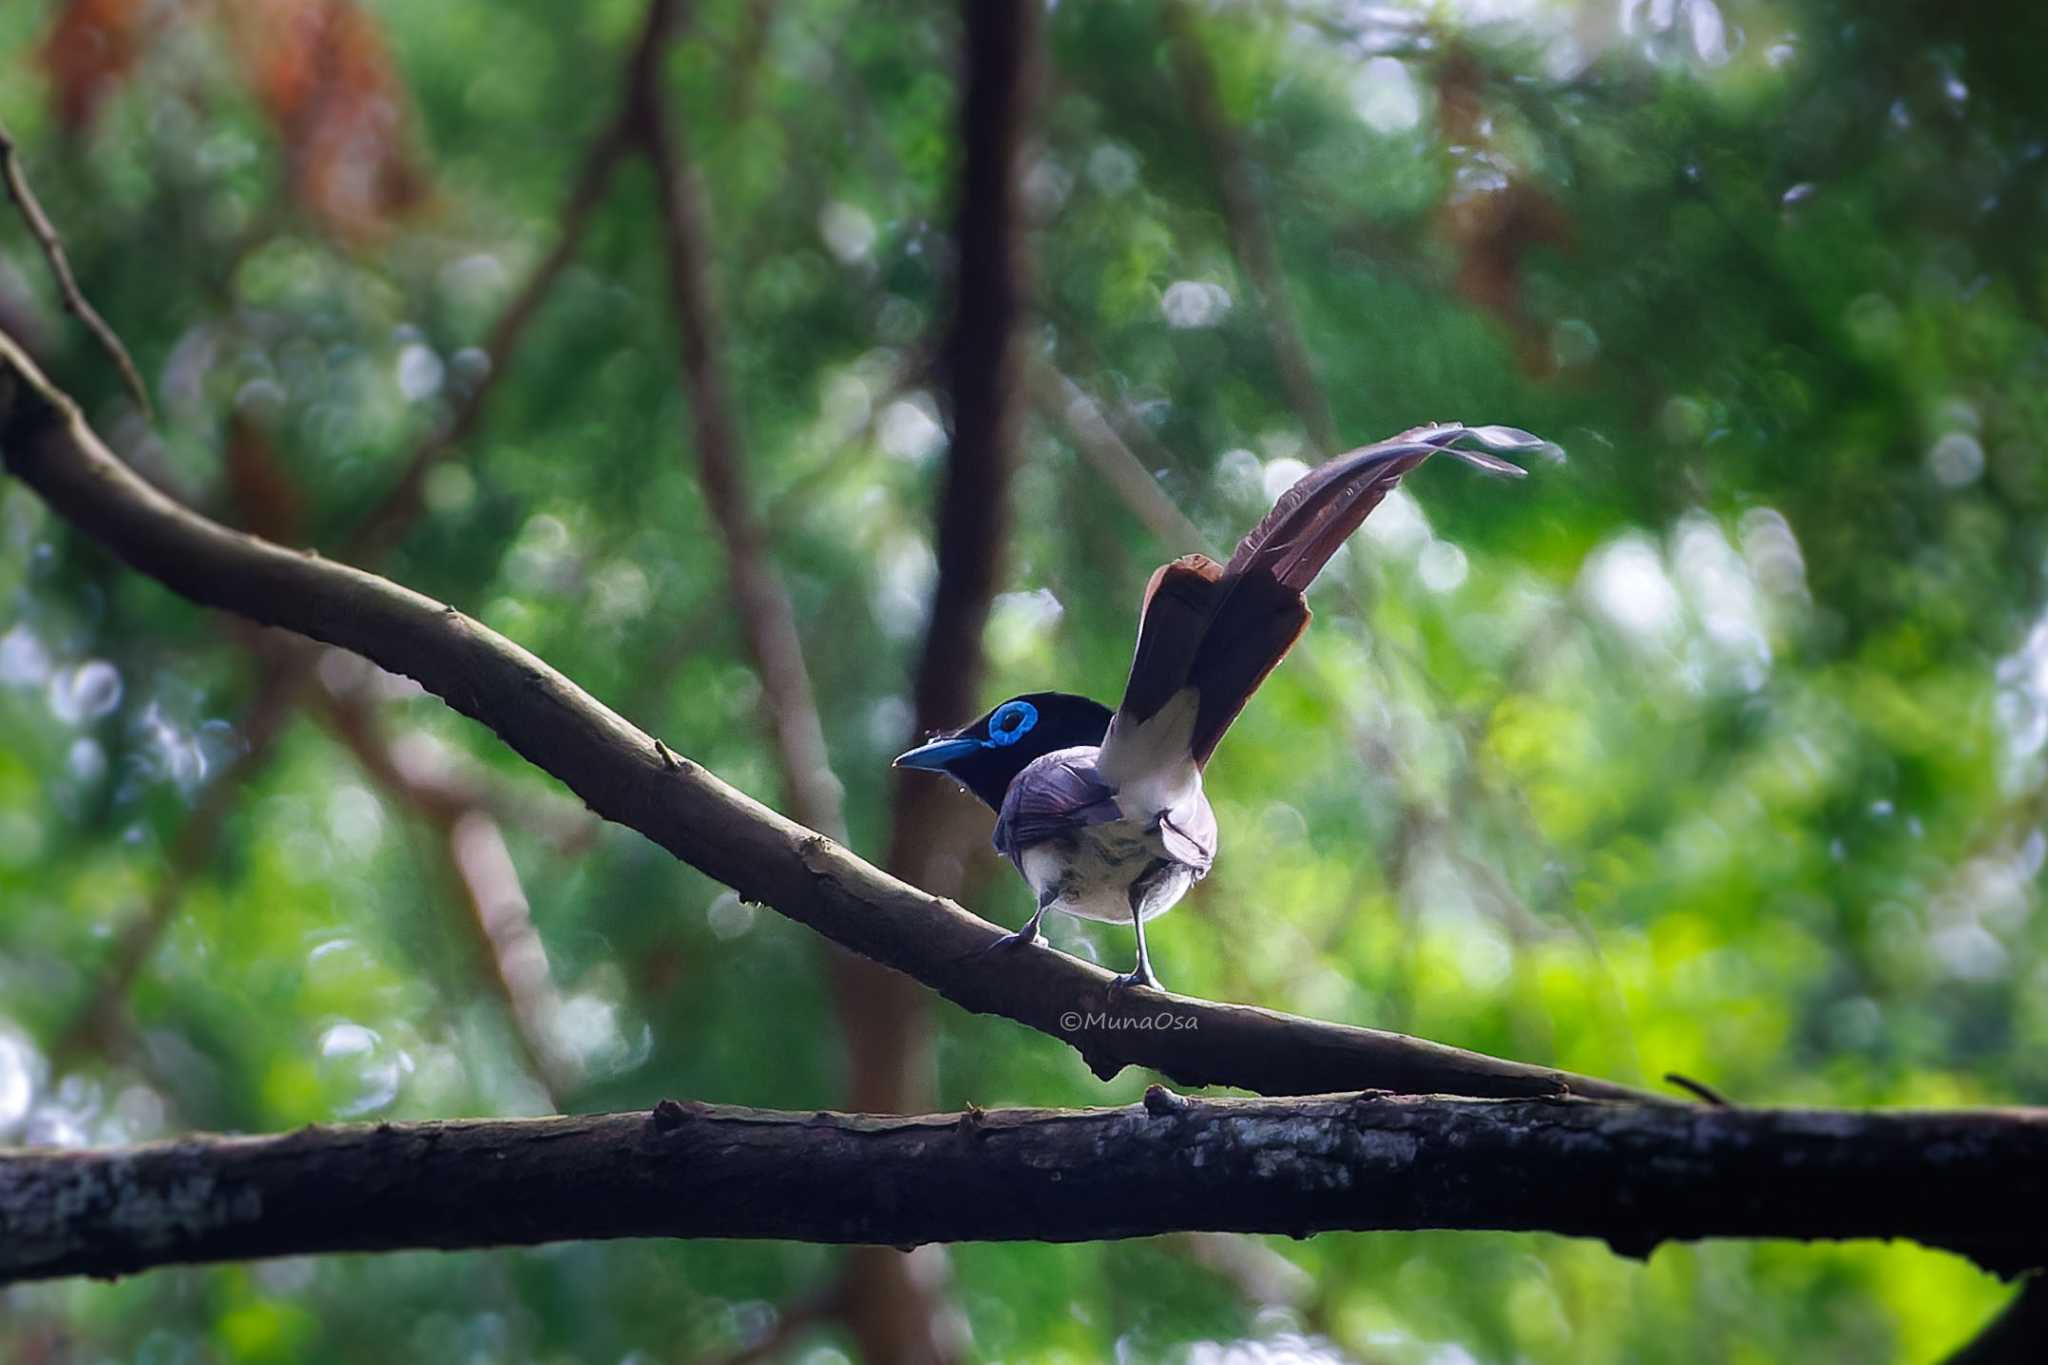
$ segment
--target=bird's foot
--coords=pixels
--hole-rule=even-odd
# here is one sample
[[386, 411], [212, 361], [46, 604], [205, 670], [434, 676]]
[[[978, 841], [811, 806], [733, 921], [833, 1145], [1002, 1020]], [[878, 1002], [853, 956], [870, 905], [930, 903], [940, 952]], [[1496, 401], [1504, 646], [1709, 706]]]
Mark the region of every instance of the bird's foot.
[[1113, 991], [1123, 991], [1135, 986], [1157, 991], [1164, 991], [1163, 987], [1148, 965], [1142, 965], [1131, 972], [1113, 977], [1109, 987]]

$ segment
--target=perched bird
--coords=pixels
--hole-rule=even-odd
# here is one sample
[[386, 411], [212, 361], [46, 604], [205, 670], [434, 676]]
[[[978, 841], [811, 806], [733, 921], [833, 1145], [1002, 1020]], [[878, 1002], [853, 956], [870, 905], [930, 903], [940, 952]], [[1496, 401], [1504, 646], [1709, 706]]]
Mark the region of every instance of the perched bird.
[[1441, 452], [1495, 474], [1519, 477], [1526, 471], [1495, 453], [1556, 453], [1556, 447], [1516, 428], [1427, 426], [1343, 455], [1312, 470], [1290, 488], [1222, 566], [1197, 553], [1157, 569], [1146, 590], [1134, 658], [1121, 702], [1115, 711], [1080, 695], [1034, 692], [1006, 700], [970, 724], [898, 756], [894, 766], [946, 773], [999, 813], [992, 842], [1031, 884], [1038, 906], [1026, 926], [992, 946], [1043, 944], [1041, 925], [1047, 911], [1135, 926], [1138, 962], [1117, 984], [1160, 987], [1147, 955], [1143, 925], [1172, 907], [1210, 868], [1217, 849], [1217, 823], [1202, 786], [1202, 772], [1222, 735], [1311, 619], [1303, 594], [1336, 551], [1407, 472]]

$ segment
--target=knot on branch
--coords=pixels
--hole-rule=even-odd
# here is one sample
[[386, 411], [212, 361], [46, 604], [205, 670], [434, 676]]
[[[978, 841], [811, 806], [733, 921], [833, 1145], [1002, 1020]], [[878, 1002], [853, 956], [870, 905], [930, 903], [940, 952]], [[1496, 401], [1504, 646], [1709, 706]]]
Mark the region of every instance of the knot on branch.
[[653, 1107], [649, 1117], [650, 1125], [659, 1133], [671, 1133], [687, 1124], [693, 1116], [702, 1112], [704, 1107], [700, 1104], [687, 1105], [672, 1098], [663, 1098]]
[[832, 870], [828, 865], [837, 851], [837, 846], [832, 839], [823, 834], [812, 831], [804, 831], [797, 840], [797, 853], [804, 867], [813, 877], [825, 877], [831, 875]]
[[1172, 1091], [1162, 1084], [1155, 1083], [1148, 1086], [1143, 1095], [1143, 1105], [1147, 1112], [1156, 1117], [1164, 1117], [1184, 1113], [1192, 1108], [1192, 1102], [1186, 1097]]

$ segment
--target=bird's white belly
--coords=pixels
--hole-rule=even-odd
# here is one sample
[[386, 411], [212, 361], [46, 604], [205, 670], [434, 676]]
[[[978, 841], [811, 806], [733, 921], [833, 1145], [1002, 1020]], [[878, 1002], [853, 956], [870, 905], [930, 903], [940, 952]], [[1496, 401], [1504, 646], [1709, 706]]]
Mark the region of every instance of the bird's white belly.
[[[1128, 890], [1155, 860], [1167, 856], [1153, 824], [1126, 819], [1089, 827], [1073, 835], [1022, 850], [1020, 861], [1023, 873], [1042, 904], [1050, 888], [1058, 893], [1046, 908], [1077, 917], [1107, 922], [1128, 923], [1133, 919]], [[1173, 900], [1152, 906], [1144, 918], [1148, 921], [1173, 907]]]

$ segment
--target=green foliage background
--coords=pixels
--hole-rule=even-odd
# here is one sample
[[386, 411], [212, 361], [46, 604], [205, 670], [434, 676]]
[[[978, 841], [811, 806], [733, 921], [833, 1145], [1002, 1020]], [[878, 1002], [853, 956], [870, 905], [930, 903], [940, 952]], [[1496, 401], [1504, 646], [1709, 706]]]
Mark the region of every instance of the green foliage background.
[[[1382, 1027], [1635, 1082], [1684, 1071], [1744, 1101], [1875, 1106], [2048, 1100], [2048, 931], [2041, 920], [2048, 637], [2042, 586], [2048, 375], [2039, 20], [1980, 7], [1968, 21], [1818, 0], [1364, 7], [1304, 2], [1204, 6], [1194, 21], [1266, 212], [1304, 341], [1343, 437], [1361, 443], [1428, 419], [1511, 422], [1561, 441], [1571, 460], [1509, 487], [1446, 464], [1418, 473], [1316, 588], [1317, 625], [1232, 731], [1209, 775], [1225, 838], [1216, 872], [1151, 938], [1176, 989]], [[534, 1113], [544, 1107], [418, 823], [304, 715], [246, 788], [105, 1047], [57, 1062], [48, 1054], [156, 884], [192, 802], [237, 751], [255, 672], [223, 624], [121, 569], [9, 484], [0, 503], [0, 1141], [81, 1144], [357, 1118]], [[177, 10], [88, 131], [62, 131], [36, 53], [57, 7], [0, 7], [0, 104], [92, 296], [136, 353], [162, 411], [146, 428], [54, 297], [25, 233], [0, 229], [0, 294], [48, 323], [43, 354], [123, 451], [218, 514], [234, 516], [222, 456], [232, 413], [259, 418], [306, 507], [310, 543], [338, 544], [459, 391], [489, 322], [542, 251], [584, 147], [611, 114], [636, 4], [375, 3], [431, 199], [367, 237], [336, 233], [285, 194], [285, 149], [234, 71], [218, 22]], [[707, 185], [753, 477], [802, 626], [857, 847], [878, 853], [925, 593], [943, 432], [919, 358], [945, 320], [959, 23], [949, 6], [719, 0], [699, 7], [665, 71]], [[1171, 1244], [958, 1247], [950, 1268], [977, 1359], [1496, 1361], [1926, 1361], [1970, 1336], [2008, 1291], [1959, 1260], [1901, 1244], [1666, 1246], [1645, 1265], [1554, 1237], [1389, 1233], [1273, 1243], [1314, 1285], [1263, 1305]], [[727, 779], [773, 802], [777, 786], [689, 457], [650, 183], [630, 165], [390, 573], [474, 612]], [[1067, 1], [1049, 13], [1051, 72], [1031, 190], [1040, 310], [1031, 348], [1110, 408], [1212, 546], [1228, 546], [1308, 448], [1149, 0]], [[625, 1244], [285, 1262], [17, 1288], [0, 1295], [0, 1354], [35, 1360], [683, 1360], [744, 1343], [833, 1269], [836, 1252], [805, 1246]], [[835, 1104], [842, 1058], [814, 941], [617, 829], [569, 852], [512, 820], [506, 830], [588, 1077], [575, 1108], [639, 1107], [665, 1095], [802, 1108]], [[1145, 574], [1167, 554], [1042, 411], [1028, 432], [987, 700], [1045, 685], [1116, 695]], [[1055, 1041], [941, 1008], [942, 1103], [1096, 1105], [1134, 1099], [1144, 1075], [1100, 1085]], [[453, 747], [521, 794], [548, 782], [429, 697], [382, 703], [393, 730]], [[1125, 965], [1127, 934], [1054, 925], [1061, 946]], [[1460, 282], [1505, 260], [1517, 308], [1483, 307]], [[827, 1361], [854, 1348], [832, 1325], [794, 1337], [788, 1358]], [[1541, 197], [1539, 223], [1460, 220], [1514, 193]], [[1019, 923], [1024, 889], [991, 872], [975, 907]], [[1479, 140], [1453, 145], [1458, 79], [1484, 110]]]

